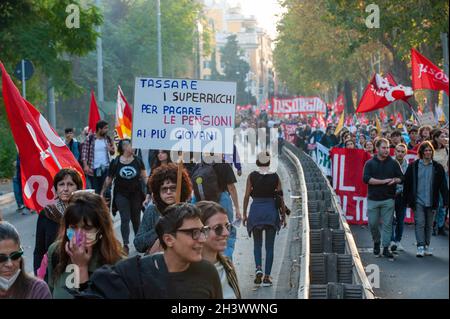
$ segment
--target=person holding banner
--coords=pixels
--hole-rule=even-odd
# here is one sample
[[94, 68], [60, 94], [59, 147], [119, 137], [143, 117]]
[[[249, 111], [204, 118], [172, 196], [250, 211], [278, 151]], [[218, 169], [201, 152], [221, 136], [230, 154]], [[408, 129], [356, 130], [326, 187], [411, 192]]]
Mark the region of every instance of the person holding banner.
[[432, 145], [429, 141], [425, 141], [420, 144], [418, 152], [419, 159], [409, 165], [405, 175], [405, 181], [403, 193], [407, 205], [414, 210], [415, 229], [417, 245], [417, 257], [431, 256], [432, 254], [430, 247], [430, 243], [434, 217], [439, 206], [439, 193], [443, 199], [443, 206], [446, 210], [448, 206], [448, 187], [445, 178], [445, 171], [441, 164], [433, 160], [434, 153], [434, 149]]
[[[368, 184], [368, 191], [367, 210], [369, 226], [374, 244], [373, 252], [377, 257], [380, 253], [380, 243], [383, 247], [383, 256], [391, 259], [395, 258], [389, 248], [392, 235], [392, 225], [395, 202], [396, 185], [403, 183], [404, 177], [398, 162], [389, 156], [389, 141], [384, 138], [379, 138], [376, 142], [377, 155], [365, 163], [363, 174], [363, 179], [364, 183]], [[379, 227], [380, 219], [383, 221], [381, 236]]]
[[371, 140], [367, 140], [364, 145], [364, 150], [367, 152], [372, 156], [374, 155], [374, 142]]

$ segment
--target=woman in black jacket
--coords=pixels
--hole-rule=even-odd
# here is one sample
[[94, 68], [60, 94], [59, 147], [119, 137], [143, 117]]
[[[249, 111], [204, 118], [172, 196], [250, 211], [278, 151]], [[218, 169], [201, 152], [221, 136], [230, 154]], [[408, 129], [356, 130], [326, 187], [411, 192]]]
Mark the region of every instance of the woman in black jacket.
[[36, 275], [39, 267], [41, 266], [42, 260], [49, 247], [56, 239], [61, 219], [64, 213], [65, 209], [70, 197], [74, 191], [79, 190], [83, 188], [82, 180], [78, 172], [72, 169], [62, 169], [55, 175], [53, 184], [56, 191], [56, 203], [47, 206], [40, 212], [37, 223], [36, 232], [36, 239], [35, 243], [33, 267]]
[[[432, 230], [434, 216], [439, 205], [439, 193], [441, 194], [444, 202], [444, 207], [448, 207], [448, 188], [445, 176], [445, 171], [441, 164], [433, 160], [434, 153], [434, 149], [429, 140], [421, 143], [418, 151], [419, 159], [409, 165], [405, 174], [405, 179], [403, 191], [403, 195], [407, 206], [414, 210], [415, 229], [417, 244], [417, 257], [421, 257], [433, 254], [429, 248]], [[432, 165], [431, 168], [427, 165]]]

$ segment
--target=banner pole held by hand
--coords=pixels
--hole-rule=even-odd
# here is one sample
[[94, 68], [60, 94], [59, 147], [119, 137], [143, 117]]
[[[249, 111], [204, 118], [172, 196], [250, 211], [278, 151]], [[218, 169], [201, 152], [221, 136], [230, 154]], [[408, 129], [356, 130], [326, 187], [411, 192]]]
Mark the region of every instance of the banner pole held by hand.
[[182, 156], [179, 157], [178, 165], [177, 176], [176, 195], [176, 204], [180, 203], [181, 195], [182, 178], [183, 168], [183, 163]]

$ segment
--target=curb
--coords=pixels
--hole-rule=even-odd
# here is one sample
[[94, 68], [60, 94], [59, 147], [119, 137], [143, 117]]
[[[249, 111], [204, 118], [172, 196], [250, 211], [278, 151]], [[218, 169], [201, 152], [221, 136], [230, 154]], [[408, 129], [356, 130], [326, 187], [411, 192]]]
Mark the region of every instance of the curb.
[[4, 205], [9, 204], [15, 201], [14, 194], [13, 192], [10, 192], [6, 194], [0, 196], [0, 205]]

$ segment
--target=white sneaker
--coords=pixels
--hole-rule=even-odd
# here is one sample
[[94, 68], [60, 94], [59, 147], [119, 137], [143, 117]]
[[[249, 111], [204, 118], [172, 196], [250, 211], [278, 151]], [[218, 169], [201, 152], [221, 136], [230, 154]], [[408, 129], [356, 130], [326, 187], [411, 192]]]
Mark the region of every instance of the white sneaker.
[[432, 256], [433, 254], [430, 247], [429, 246], [425, 246], [424, 253], [425, 256]]
[[425, 253], [424, 252], [424, 248], [423, 246], [419, 246], [418, 245], [417, 250], [416, 256], [419, 257], [424, 257]]
[[400, 242], [396, 242], [397, 250], [400, 251], [405, 251], [404, 247], [402, 246]]

